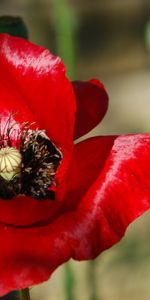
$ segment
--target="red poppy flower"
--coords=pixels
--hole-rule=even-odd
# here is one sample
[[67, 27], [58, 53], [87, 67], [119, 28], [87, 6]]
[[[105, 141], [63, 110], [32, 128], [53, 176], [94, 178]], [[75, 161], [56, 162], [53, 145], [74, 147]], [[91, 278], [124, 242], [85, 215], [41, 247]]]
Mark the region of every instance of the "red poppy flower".
[[[98, 136], [86, 140], [73, 146], [73, 136], [78, 137], [90, 130], [100, 121], [106, 112], [108, 99], [103, 85], [95, 80], [87, 82], [77, 82], [73, 83], [74, 93], [71, 84], [65, 76], [65, 69], [60, 59], [52, 55], [49, 51], [28, 42], [22, 39], [5, 35], [0, 35], [0, 89], [1, 93], [0, 110], [1, 117], [0, 130], [0, 243], [1, 247], [0, 256], [0, 296], [14, 289], [19, 289], [36, 284], [48, 279], [50, 275], [58, 266], [72, 257], [77, 260], [94, 258], [102, 251], [110, 247], [121, 239], [129, 223], [146, 211], [150, 206], [150, 165], [149, 161], [150, 145], [150, 134], [115, 136]], [[75, 97], [78, 111], [75, 114]]]

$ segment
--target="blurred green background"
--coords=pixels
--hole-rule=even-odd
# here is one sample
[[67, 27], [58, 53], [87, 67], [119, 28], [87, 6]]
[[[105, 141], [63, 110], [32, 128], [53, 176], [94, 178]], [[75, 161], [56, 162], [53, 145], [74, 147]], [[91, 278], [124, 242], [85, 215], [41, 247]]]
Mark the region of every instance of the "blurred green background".
[[[7, 15], [22, 16], [29, 29], [29, 39], [36, 44], [50, 48], [54, 54], [59, 54], [63, 59], [67, 67], [67, 74], [73, 79], [79, 79], [86, 80], [92, 78], [98, 78], [104, 82], [110, 97], [110, 106], [106, 117], [101, 124], [88, 135], [99, 134], [134, 133], [150, 131], [150, 15], [150, 0], [48, 0], [0, 0], [0, 15]], [[148, 212], [133, 224], [129, 228], [124, 239], [117, 245], [105, 252], [93, 262], [73, 262], [60, 267], [53, 275], [50, 281], [37, 287], [31, 288], [31, 300], [59, 300], [142, 300], [150, 300], [150, 287], [149, 283], [150, 273], [150, 213]]]

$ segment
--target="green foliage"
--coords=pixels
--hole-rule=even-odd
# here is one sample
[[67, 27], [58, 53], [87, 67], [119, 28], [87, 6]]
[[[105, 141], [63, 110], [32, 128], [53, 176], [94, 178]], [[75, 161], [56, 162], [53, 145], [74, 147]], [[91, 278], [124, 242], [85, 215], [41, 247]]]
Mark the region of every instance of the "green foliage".
[[145, 27], [145, 42], [148, 50], [150, 50], [150, 21], [148, 21]]
[[18, 36], [23, 38], [28, 39], [28, 33], [27, 28], [23, 21], [20, 17], [6, 16], [1, 16], [0, 19], [0, 33], [7, 33], [14, 36]]

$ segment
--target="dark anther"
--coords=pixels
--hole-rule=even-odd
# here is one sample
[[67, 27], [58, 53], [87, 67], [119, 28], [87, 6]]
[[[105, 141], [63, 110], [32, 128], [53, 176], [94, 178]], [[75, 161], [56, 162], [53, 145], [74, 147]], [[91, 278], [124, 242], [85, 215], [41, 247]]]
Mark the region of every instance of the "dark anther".
[[54, 192], [50, 191], [49, 187], [50, 188], [52, 184], [56, 185], [55, 178], [56, 171], [60, 163], [61, 157], [61, 153], [51, 141], [47, 137], [44, 133], [39, 131], [36, 131], [29, 134], [27, 141], [23, 141], [23, 145], [21, 149], [22, 158], [22, 162], [23, 166], [21, 175], [22, 185], [22, 193], [29, 195], [38, 199], [42, 199], [49, 198], [51, 195], [54, 199]]

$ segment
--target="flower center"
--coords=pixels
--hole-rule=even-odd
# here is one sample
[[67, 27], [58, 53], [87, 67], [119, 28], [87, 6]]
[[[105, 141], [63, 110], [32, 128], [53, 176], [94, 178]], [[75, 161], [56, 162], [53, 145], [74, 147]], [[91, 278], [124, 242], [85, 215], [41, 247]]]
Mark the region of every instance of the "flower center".
[[5, 143], [1, 143], [0, 154], [0, 198], [11, 199], [16, 196], [20, 194], [28, 195], [40, 200], [49, 198], [50, 199], [54, 199], [55, 195], [54, 191], [54, 186], [56, 186], [56, 182], [55, 177], [57, 169], [61, 161], [62, 155], [59, 149], [55, 145], [47, 136], [44, 131], [40, 130], [32, 130], [27, 128], [23, 128], [18, 136], [19, 142], [16, 147], [12, 146], [10, 137], [7, 143], [7, 139], [5, 136]]

